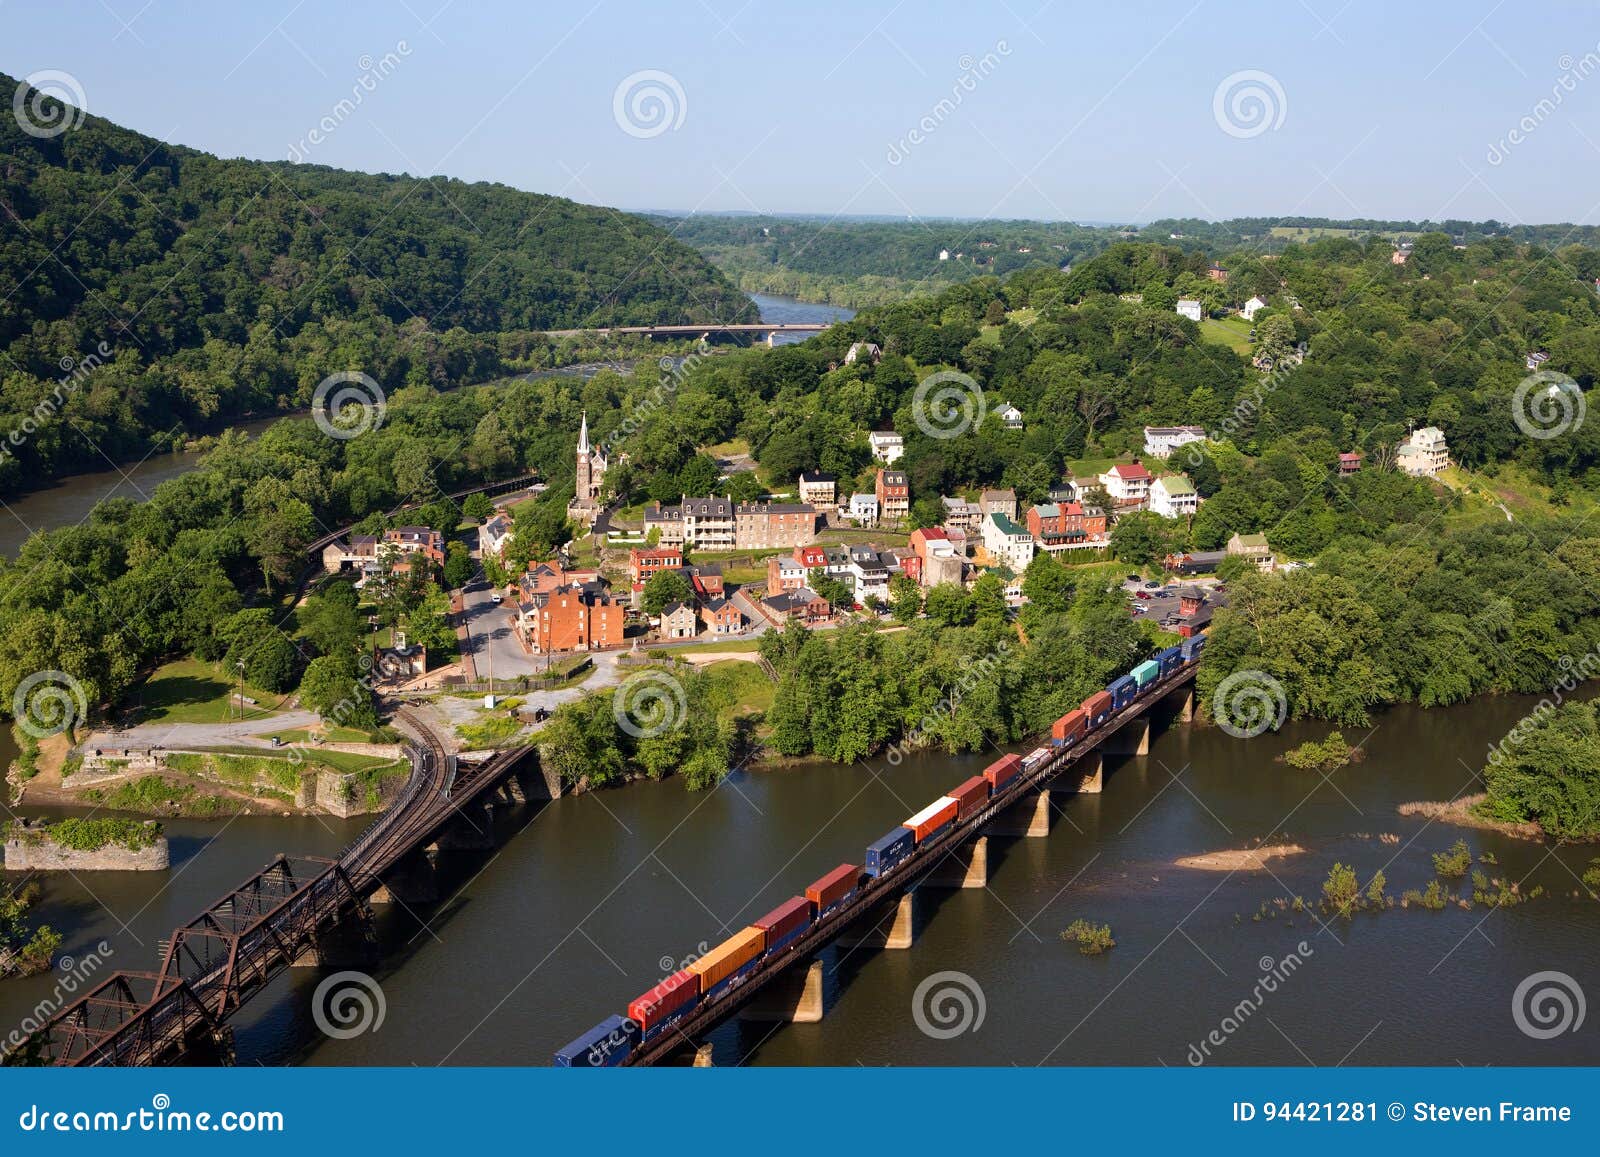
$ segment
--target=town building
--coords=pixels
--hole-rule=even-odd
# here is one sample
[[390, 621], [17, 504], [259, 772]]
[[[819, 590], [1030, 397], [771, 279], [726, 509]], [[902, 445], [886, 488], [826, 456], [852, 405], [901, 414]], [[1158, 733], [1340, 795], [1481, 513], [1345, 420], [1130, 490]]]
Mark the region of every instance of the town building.
[[978, 531], [984, 512], [981, 506], [960, 496], [941, 496], [941, 501], [944, 511], [943, 525], [948, 529], [957, 529], [967, 531]]
[[568, 518], [586, 528], [592, 527], [603, 509], [604, 478], [608, 468], [608, 460], [603, 451], [590, 447], [586, 410], [580, 418], [580, 428], [576, 452], [575, 494], [567, 509]]
[[1396, 450], [1396, 467], [1408, 475], [1423, 477], [1434, 477], [1451, 464], [1444, 433], [1438, 427], [1428, 426], [1415, 431]]
[[965, 566], [964, 549], [958, 549], [952, 542], [948, 532], [940, 528], [923, 528], [911, 533], [909, 545], [913, 557], [905, 561], [916, 565], [902, 568], [925, 588], [947, 583], [961, 583]]
[[625, 608], [605, 592], [600, 581], [581, 584], [570, 583], [551, 591], [534, 593], [518, 606], [518, 627], [529, 650], [536, 654], [591, 651], [621, 646], [624, 641]]
[[1152, 482], [1149, 489], [1149, 509], [1165, 518], [1173, 519], [1191, 516], [1196, 513], [1199, 503], [1199, 496], [1189, 479], [1183, 474], [1161, 476]]
[[1353, 452], [1340, 453], [1338, 461], [1338, 471], [1341, 476], [1347, 476], [1357, 472], [1362, 468], [1363, 456], [1359, 451]]
[[904, 471], [880, 469], [876, 477], [875, 493], [878, 503], [878, 516], [881, 521], [897, 525], [909, 516], [910, 499], [908, 479]]
[[792, 556], [774, 556], [768, 557], [766, 592], [770, 597], [794, 591], [807, 585], [808, 569]]
[[678, 546], [663, 547], [631, 549], [629, 553], [629, 577], [633, 584], [642, 584], [655, 574], [663, 570], [677, 570], [683, 567], [682, 551]]
[[700, 617], [710, 634], [723, 636], [737, 634], [743, 631], [745, 624], [744, 616], [737, 606], [727, 597], [711, 599], [700, 606]]
[[862, 526], [876, 525], [879, 517], [879, 501], [876, 493], [852, 493], [849, 502], [849, 517]]
[[1026, 526], [1021, 525], [1002, 513], [991, 513], [985, 519], [983, 525], [983, 543], [988, 554], [1000, 564], [1020, 573], [1032, 560], [1036, 548], [1033, 536]]
[[1253, 321], [1256, 315], [1263, 309], [1267, 308], [1267, 303], [1258, 296], [1252, 296], [1240, 309], [1241, 316], [1247, 321]]
[[1208, 279], [1220, 283], [1224, 283], [1228, 280], [1229, 272], [1226, 268], [1217, 263], [1213, 262], [1209, 266], [1207, 270]]
[[875, 363], [881, 359], [881, 350], [879, 346], [870, 342], [853, 342], [849, 348], [844, 359], [845, 364], [853, 364], [862, 358]]
[[1023, 429], [1024, 423], [1022, 411], [1009, 403], [1002, 403], [995, 412], [1003, 426], [1009, 430], [1019, 431]]
[[513, 520], [507, 511], [496, 511], [479, 527], [478, 534], [480, 556], [500, 561], [513, 533]]
[[1190, 425], [1182, 426], [1147, 426], [1143, 428], [1144, 438], [1144, 452], [1146, 456], [1164, 460], [1168, 458], [1177, 447], [1193, 443], [1205, 441], [1207, 436], [1204, 427]]
[[697, 600], [702, 601], [722, 597], [726, 594], [721, 566], [717, 563], [701, 563], [684, 569], [691, 583]]
[[693, 638], [697, 631], [698, 618], [693, 604], [686, 602], [674, 602], [663, 608], [660, 617], [660, 635], [666, 639], [682, 639]]
[[1010, 488], [986, 489], [980, 493], [979, 506], [983, 515], [1001, 514], [1014, 521], [1017, 516], [1017, 498], [1014, 490]]
[[1136, 461], [1130, 464], [1117, 464], [1098, 476], [1098, 482], [1113, 502], [1120, 506], [1133, 507], [1142, 506], [1148, 497], [1152, 476], [1143, 465]]
[[798, 620], [808, 625], [826, 620], [832, 615], [832, 609], [827, 601], [808, 588], [801, 588], [795, 591], [765, 598], [760, 605], [762, 612], [776, 624], [791, 619]]
[[887, 466], [892, 465], [904, 455], [904, 441], [901, 435], [892, 431], [872, 431], [868, 436], [872, 457]]
[[815, 508], [810, 503], [747, 503], [738, 505], [735, 510], [735, 549], [760, 550], [791, 547], [812, 541], [816, 534], [818, 518]]
[[823, 508], [834, 506], [837, 499], [837, 483], [834, 474], [820, 472], [802, 471], [798, 479], [798, 493], [800, 502]]
[[1196, 322], [1202, 321], [1203, 311], [1202, 303], [1196, 299], [1178, 299], [1175, 309], [1179, 315]]
[[1226, 544], [1225, 551], [1227, 555], [1243, 557], [1252, 563], [1260, 571], [1271, 572], [1275, 565], [1275, 559], [1264, 534], [1245, 534], [1235, 533]]
[[1182, 575], [1212, 574], [1227, 555], [1227, 551], [1196, 551], [1167, 555], [1162, 564], [1167, 571]]

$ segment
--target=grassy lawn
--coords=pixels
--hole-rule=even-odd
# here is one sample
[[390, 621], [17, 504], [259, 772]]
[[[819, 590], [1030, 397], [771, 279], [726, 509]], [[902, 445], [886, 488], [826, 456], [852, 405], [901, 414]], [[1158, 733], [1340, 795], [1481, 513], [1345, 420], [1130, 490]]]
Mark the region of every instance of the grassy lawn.
[[364, 743], [371, 742], [369, 735], [363, 731], [335, 726], [326, 726], [325, 731], [314, 732], [306, 729], [296, 729], [262, 732], [256, 737], [269, 740], [275, 736], [287, 744], [306, 744], [316, 742], [347, 743]]
[[758, 665], [738, 660], [727, 660], [708, 665], [704, 670], [715, 682], [720, 699], [728, 705], [725, 709], [735, 718], [769, 711], [775, 698], [776, 686]]
[[728, 441], [705, 447], [702, 452], [715, 457], [725, 457], [748, 456], [752, 450], [748, 440], [743, 438], [735, 438]]
[[752, 652], [759, 650], [759, 639], [734, 639], [721, 642], [708, 642], [668, 648], [652, 649], [652, 654], [659, 654], [665, 657], [677, 655], [719, 653]]
[[1108, 456], [1106, 457], [1090, 457], [1071, 460], [1066, 463], [1066, 472], [1070, 478], [1084, 478], [1096, 476], [1108, 470], [1118, 459]]
[[1248, 336], [1253, 324], [1241, 317], [1231, 316], [1223, 319], [1205, 319], [1200, 324], [1203, 339], [1214, 344], [1225, 345], [1242, 355], [1249, 356], [1252, 352], [1252, 345]]
[[1553, 507], [1549, 501], [1550, 490], [1516, 466], [1503, 464], [1494, 477], [1452, 467], [1439, 474], [1437, 482], [1463, 495], [1463, 509], [1447, 514], [1447, 522], [1456, 527], [1478, 524], [1505, 522], [1508, 511], [1513, 518], [1549, 515], [1561, 510], [1580, 516], [1592, 513], [1597, 505], [1595, 499], [1580, 488], [1574, 487], [1570, 493], [1570, 505], [1564, 508]]
[[[220, 665], [191, 659], [169, 663], [159, 668], [143, 683], [130, 690], [123, 705], [131, 708], [138, 723], [217, 723], [240, 718], [240, 708], [231, 698], [238, 685]], [[244, 707], [243, 717], [247, 720], [268, 720], [278, 713], [288, 697], [265, 692], [245, 684], [244, 694], [258, 701], [257, 705]]]

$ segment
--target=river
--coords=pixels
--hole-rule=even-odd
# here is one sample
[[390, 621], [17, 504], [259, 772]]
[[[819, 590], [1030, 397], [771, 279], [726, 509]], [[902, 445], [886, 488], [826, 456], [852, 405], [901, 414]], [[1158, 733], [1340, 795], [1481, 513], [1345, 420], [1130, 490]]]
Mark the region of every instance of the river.
[[[1300, 965], [1211, 1056], [1220, 1064], [1563, 1064], [1600, 1062], [1600, 1038], [1591, 1030], [1541, 1041], [1522, 1034], [1510, 1014], [1513, 988], [1531, 973], [1559, 969], [1593, 988], [1600, 955], [1600, 906], [1571, 895], [1594, 848], [1560, 849], [1398, 816], [1400, 802], [1451, 797], [1466, 788], [1484, 753], [1534, 701], [1509, 696], [1431, 712], [1405, 706], [1381, 716], [1364, 758], [1329, 778], [1288, 768], [1273, 757], [1327, 728], [1303, 723], [1251, 741], [1181, 724], [1156, 735], [1149, 756], [1112, 767], [1103, 794], [1065, 797], [1049, 838], [992, 841], [988, 889], [918, 895], [916, 944], [908, 951], [827, 951], [827, 1018], [813, 1026], [723, 1026], [714, 1038], [718, 1064], [1178, 1064], [1256, 988], [1262, 966], [1299, 952]], [[693, 795], [671, 780], [564, 799], [506, 820], [516, 831], [493, 858], [463, 856], [455, 868], [467, 886], [437, 910], [383, 915], [388, 954], [378, 974], [386, 1010], [381, 1030], [347, 1040], [323, 1039], [310, 1018], [316, 971], [296, 969], [236, 1022], [240, 1063], [391, 1064], [546, 1064], [552, 1050], [653, 984], [664, 964], [704, 949], [801, 888], [980, 766], [981, 759], [923, 755], [895, 768], [812, 766], [740, 772], [715, 791]], [[119, 967], [150, 968], [167, 930], [282, 849], [325, 854], [342, 845], [359, 825], [303, 818], [174, 823], [174, 870], [163, 876], [51, 877], [39, 915], [69, 933], [63, 950], [77, 956], [106, 937]], [[1335, 859], [1354, 866], [1364, 880], [1381, 867], [1394, 894], [1432, 879], [1430, 856], [1459, 838], [1500, 861], [1484, 870], [1548, 892], [1513, 909], [1395, 909], [1322, 926], [1308, 913], [1251, 921], [1263, 901], [1296, 894], [1314, 898]], [[946, 970], [964, 973], [981, 992], [986, 1013], [979, 1031], [937, 1040], [919, 1030], [910, 1010], [919, 982]], [[1265, 872], [1214, 873], [1174, 868], [1175, 858], [1242, 846], [1267, 835], [1308, 849]], [[1058, 935], [1076, 917], [1110, 924], [1118, 945], [1101, 957], [1084, 957]], [[0, 1025], [16, 1022], [52, 988], [48, 977], [0, 984]]]

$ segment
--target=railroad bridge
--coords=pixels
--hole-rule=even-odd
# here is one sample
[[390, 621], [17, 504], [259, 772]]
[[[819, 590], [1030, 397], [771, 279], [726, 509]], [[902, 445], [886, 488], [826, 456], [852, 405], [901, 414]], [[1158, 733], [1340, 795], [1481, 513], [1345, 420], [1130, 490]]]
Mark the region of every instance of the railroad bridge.
[[394, 805], [333, 860], [282, 855], [172, 934], [164, 944], [156, 972], [115, 972], [54, 1017], [37, 1042], [44, 1060], [67, 1066], [147, 1066], [195, 1060], [231, 1061], [230, 1017], [285, 970], [296, 965], [322, 965], [376, 954], [371, 904], [430, 899], [432, 854], [492, 846], [491, 807], [558, 794], [560, 787], [533, 773], [532, 747], [509, 749], [482, 763], [459, 763], [411, 709], [401, 707], [395, 721], [407, 735], [411, 772]]
[[1193, 720], [1196, 664], [1188, 664], [1169, 674], [1076, 745], [1057, 750], [1050, 758], [1023, 772], [990, 798], [988, 805], [955, 822], [938, 855], [913, 856], [861, 886], [848, 900], [829, 910], [779, 952], [767, 955], [737, 986], [696, 1005], [693, 1012], [629, 1052], [621, 1064], [647, 1066], [668, 1063], [711, 1064], [711, 1047], [705, 1036], [733, 1016], [765, 1022], [817, 1022], [825, 1016], [821, 952], [835, 942], [846, 948], [909, 949], [914, 939], [914, 895], [919, 888], [986, 888], [989, 837], [1041, 838], [1050, 834], [1052, 792], [1099, 793], [1103, 787], [1107, 755], [1147, 755], [1154, 723]]
[[[489, 809], [558, 793], [560, 787], [529, 771], [536, 760], [531, 746], [507, 750], [480, 764], [460, 764], [412, 710], [401, 707], [395, 722], [408, 736], [412, 772], [393, 806], [333, 860], [281, 856], [175, 932], [163, 946], [158, 971], [114, 973], [54, 1017], [37, 1042], [45, 1060], [66, 1066], [142, 1066], [232, 1059], [230, 1017], [285, 970], [296, 965], [339, 965], [344, 959], [376, 951], [370, 905], [390, 900], [431, 901], [431, 854], [492, 846]], [[1194, 663], [1165, 677], [1077, 744], [1024, 771], [993, 795], [986, 806], [955, 823], [939, 856], [913, 857], [868, 882], [730, 990], [697, 1006], [692, 1014], [630, 1053], [625, 1064], [654, 1065], [694, 1053], [698, 1063], [710, 1063], [704, 1036], [735, 1014], [778, 1022], [822, 1019], [821, 951], [837, 940], [847, 945], [896, 949], [911, 947], [913, 895], [918, 887], [985, 887], [988, 836], [1043, 837], [1050, 831], [1050, 792], [1099, 792], [1108, 754], [1145, 755], [1156, 718], [1192, 719]]]

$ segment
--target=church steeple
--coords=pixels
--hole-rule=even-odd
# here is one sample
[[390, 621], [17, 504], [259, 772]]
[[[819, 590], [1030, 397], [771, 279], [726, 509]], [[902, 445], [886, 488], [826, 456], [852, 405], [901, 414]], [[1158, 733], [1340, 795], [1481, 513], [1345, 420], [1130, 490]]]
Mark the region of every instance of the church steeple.
[[577, 447], [577, 452], [580, 456], [584, 456], [588, 454], [590, 450], [588, 435], [587, 424], [586, 409], [582, 413], [579, 437]]

